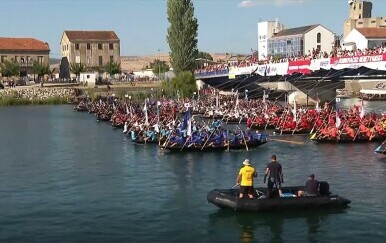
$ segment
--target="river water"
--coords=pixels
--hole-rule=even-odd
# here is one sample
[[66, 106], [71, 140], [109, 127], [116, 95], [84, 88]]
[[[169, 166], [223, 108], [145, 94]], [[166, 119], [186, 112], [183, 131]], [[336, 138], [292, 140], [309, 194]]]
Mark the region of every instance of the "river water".
[[[294, 136], [280, 139], [301, 142], [305, 144], [272, 141], [252, 151], [195, 153], [167, 153], [151, 145], [134, 145], [119, 130], [115, 130], [107, 123], [97, 122], [93, 115], [74, 112], [71, 106], [30, 106], [0, 108], [0, 152], [1, 156], [0, 171], [0, 241], [17, 242], [239, 242], [360, 242], [367, 240], [380, 243], [385, 238], [386, 212], [385, 208], [386, 194], [386, 158], [373, 153], [377, 143], [335, 145], [314, 143], [306, 136]], [[258, 170], [257, 185], [262, 185], [262, 172], [272, 153], [276, 154], [283, 167], [285, 175], [285, 185], [303, 185], [309, 173], [315, 173], [317, 179], [329, 181], [332, 192], [348, 198], [352, 201], [350, 208], [341, 211], [293, 212], [263, 214], [240, 213], [220, 209], [206, 202], [206, 195], [212, 188], [229, 188], [233, 186], [242, 161], [247, 157]], [[383, 103], [373, 103], [368, 109], [378, 109]]]

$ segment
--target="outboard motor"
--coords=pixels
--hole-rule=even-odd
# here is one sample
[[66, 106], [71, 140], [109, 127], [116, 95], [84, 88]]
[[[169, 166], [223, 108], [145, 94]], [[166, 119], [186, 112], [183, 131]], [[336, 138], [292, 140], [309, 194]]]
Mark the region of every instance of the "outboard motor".
[[332, 193], [329, 190], [329, 186], [328, 182], [323, 182], [325, 181], [319, 183], [319, 192], [321, 196], [328, 196]]

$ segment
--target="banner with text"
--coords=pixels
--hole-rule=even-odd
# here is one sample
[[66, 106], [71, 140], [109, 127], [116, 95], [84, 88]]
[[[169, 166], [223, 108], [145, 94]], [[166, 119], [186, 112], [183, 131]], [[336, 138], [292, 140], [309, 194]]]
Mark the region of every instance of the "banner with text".
[[385, 70], [386, 68], [383, 64], [386, 60], [386, 54], [380, 54], [378, 55], [371, 55], [352, 57], [331, 58], [330, 62], [331, 64], [331, 68], [339, 70], [348, 68], [349, 69], [355, 69], [361, 67], [366, 67], [372, 69]]

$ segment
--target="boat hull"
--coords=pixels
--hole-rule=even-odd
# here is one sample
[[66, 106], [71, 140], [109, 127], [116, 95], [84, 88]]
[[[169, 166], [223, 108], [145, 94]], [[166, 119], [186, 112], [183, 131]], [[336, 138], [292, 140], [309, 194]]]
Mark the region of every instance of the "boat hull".
[[[239, 189], [215, 189], [208, 193], [207, 198], [208, 202], [224, 209], [231, 209], [235, 211], [262, 212], [289, 210], [318, 209], [321, 208], [343, 208], [348, 206], [351, 201], [337, 195], [327, 195], [311, 197], [276, 197], [270, 198], [262, 196], [266, 194], [266, 188], [257, 188], [256, 191], [255, 199], [244, 198], [240, 199], [238, 197]], [[291, 192], [286, 194], [293, 194], [299, 190], [304, 190], [304, 187], [287, 187], [283, 188], [283, 192]]]
[[[179, 145], [175, 146], [166, 146], [160, 145], [161, 149], [163, 149], [171, 151], [198, 151], [196, 152], [205, 151], [224, 151], [229, 149], [230, 150], [242, 150], [246, 149], [245, 143], [241, 143], [239, 144], [230, 144], [229, 146], [225, 145], [221, 145], [207, 146], [204, 147], [200, 146], [183, 146]], [[247, 142], [248, 149], [255, 148], [268, 142], [266, 138], [260, 140], [251, 142]]]

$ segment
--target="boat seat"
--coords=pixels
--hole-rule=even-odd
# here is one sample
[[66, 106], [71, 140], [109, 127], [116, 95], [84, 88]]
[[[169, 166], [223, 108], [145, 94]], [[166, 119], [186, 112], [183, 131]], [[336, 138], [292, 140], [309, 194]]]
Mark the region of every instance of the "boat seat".
[[289, 193], [285, 192], [281, 194], [283, 195], [280, 197], [287, 198], [292, 197], [296, 197], [296, 195], [292, 193], [288, 192]]

